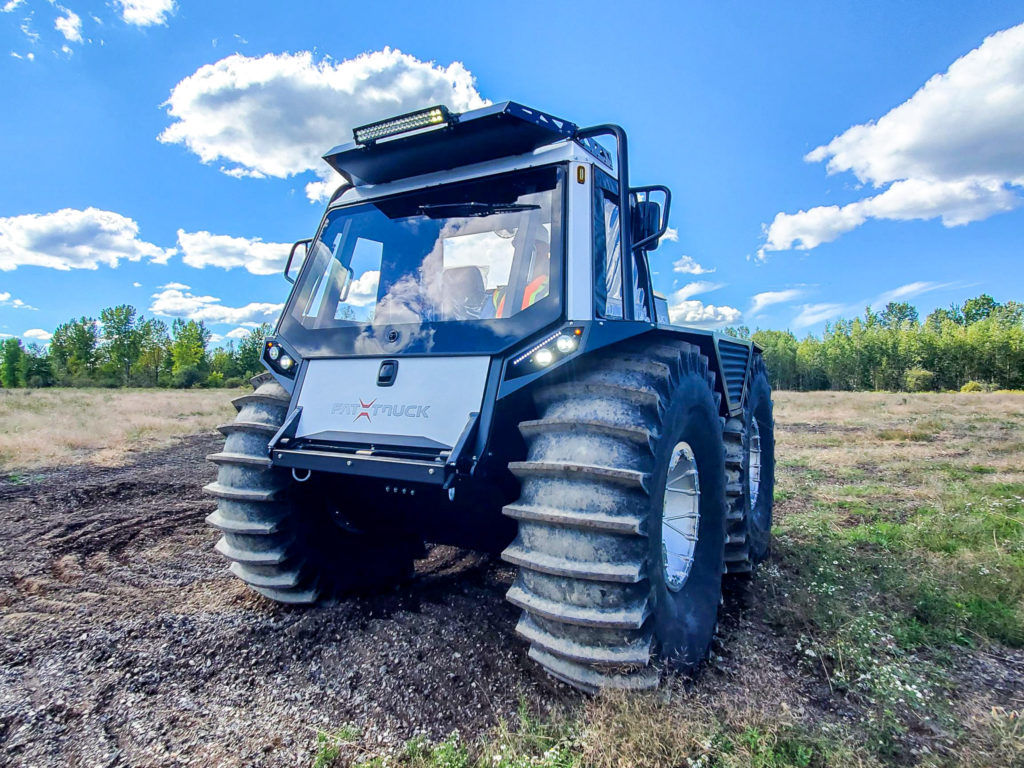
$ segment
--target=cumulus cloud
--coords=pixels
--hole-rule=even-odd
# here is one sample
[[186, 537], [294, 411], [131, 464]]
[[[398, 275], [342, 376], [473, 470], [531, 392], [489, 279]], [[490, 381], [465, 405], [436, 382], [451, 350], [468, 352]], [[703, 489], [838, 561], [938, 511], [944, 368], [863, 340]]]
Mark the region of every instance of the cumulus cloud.
[[26, 1], [24, 0], [8, 0], [0, 9], [1, 12], [7, 13], [11, 12], [21, 5]]
[[68, 41], [81, 43], [83, 40], [81, 33], [81, 18], [74, 12], [62, 6], [57, 6], [63, 15], [59, 16], [55, 21], [55, 29], [60, 32]]
[[676, 324], [707, 328], [718, 328], [738, 321], [742, 315], [741, 311], [731, 306], [707, 304], [691, 297], [721, 288], [725, 284], [697, 281], [686, 285], [674, 292], [669, 300], [669, 315], [672, 322]]
[[862, 183], [884, 191], [847, 205], [818, 206], [792, 214], [780, 212], [765, 230], [765, 242], [758, 255], [763, 259], [766, 252], [792, 249], [809, 250], [838, 237], [872, 219], [906, 220], [939, 218], [946, 227], [965, 225], [1018, 207], [1023, 199], [1019, 193], [1024, 184], [1024, 75], [1024, 24], [991, 35], [978, 47], [955, 61], [946, 72], [932, 77], [912, 97], [876, 121], [854, 126], [806, 155], [807, 162], [827, 162], [828, 174], [851, 172]]
[[25, 331], [22, 335], [25, 338], [45, 342], [49, 342], [52, 337], [51, 333], [43, 329], [34, 328]]
[[234, 176], [285, 178], [315, 170], [321, 178], [307, 185], [306, 194], [312, 201], [329, 197], [342, 179], [325, 165], [320, 156], [331, 147], [350, 140], [352, 127], [435, 104], [445, 104], [457, 112], [488, 104], [477, 92], [472, 74], [458, 61], [445, 67], [387, 48], [344, 61], [314, 60], [312, 52], [270, 54], [257, 58], [236, 54], [204, 66], [177, 84], [164, 105], [174, 122], [159, 135], [162, 142], [183, 144], [205, 163], [223, 163], [221, 171]]
[[697, 275], [712, 273], [716, 270], [713, 268], [705, 268], [689, 256], [683, 255], [673, 263], [673, 272]]
[[803, 295], [803, 290], [798, 288], [777, 291], [767, 291], [756, 294], [752, 297], [751, 306], [746, 315], [749, 318], [753, 318], [769, 306], [777, 304], [791, 301]]
[[231, 269], [235, 267], [242, 267], [252, 274], [261, 275], [279, 274], [283, 268], [292, 244], [263, 242], [260, 238], [235, 237], [224, 235], [215, 235], [205, 231], [190, 233], [178, 229], [178, 243], [183, 255], [183, 261], [190, 266], [198, 268], [209, 266]]
[[662, 236], [661, 241], [678, 242], [679, 238], [677, 228], [667, 227], [664, 235]]
[[224, 337], [234, 339], [239, 339], [246, 338], [250, 333], [250, 329], [243, 327], [238, 327], [226, 333]]
[[283, 304], [253, 302], [241, 307], [231, 307], [223, 305], [218, 297], [194, 295], [189, 286], [179, 283], [168, 283], [160, 288], [159, 292], [152, 295], [153, 301], [149, 309], [151, 313], [171, 317], [198, 320], [213, 324], [228, 324], [239, 325], [247, 322], [260, 323], [274, 321], [283, 307]]
[[81, 269], [97, 269], [101, 263], [116, 268], [121, 260], [136, 262], [145, 259], [162, 265], [177, 251], [162, 248], [139, 238], [139, 227], [135, 221], [119, 214], [90, 207], [84, 210], [63, 209], [47, 214], [28, 214], [0, 219], [0, 271], [9, 271], [21, 266], [42, 266], [60, 270]]
[[140, 27], [166, 24], [166, 17], [175, 11], [175, 0], [115, 0], [115, 4], [119, 9], [124, 22]]

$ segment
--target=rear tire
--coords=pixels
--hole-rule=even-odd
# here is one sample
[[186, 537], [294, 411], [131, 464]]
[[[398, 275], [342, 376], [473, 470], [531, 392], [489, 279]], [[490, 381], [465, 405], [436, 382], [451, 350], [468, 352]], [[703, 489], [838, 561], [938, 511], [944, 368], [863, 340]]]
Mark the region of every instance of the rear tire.
[[289, 394], [268, 373], [253, 378], [254, 393], [236, 398], [233, 402], [238, 412], [235, 421], [217, 428], [226, 436], [224, 451], [207, 457], [219, 467], [217, 480], [203, 489], [218, 500], [217, 508], [206, 521], [223, 533], [215, 548], [231, 561], [230, 571], [260, 594], [281, 603], [309, 603], [338, 592], [379, 588], [408, 579], [412, 573], [412, 562], [422, 545], [402, 538], [391, 542], [365, 535], [356, 535], [342, 530], [331, 518], [330, 499], [311, 498], [287, 471], [273, 467], [267, 453], [268, 443], [285, 419], [289, 401]]
[[774, 491], [774, 426], [770, 385], [762, 355], [754, 354], [742, 417], [728, 419], [725, 429], [727, 460], [729, 509], [726, 565], [728, 573], [749, 577], [757, 563], [765, 559], [769, 553]]
[[[507, 599], [524, 610], [517, 631], [531, 642], [530, 655], [555, 677], [590, 693], [602, 687], [650, 688], [658, 685], [659, 673], [650, 663], [655, 655], [672, 659], [689, 671], [705, 660], [716, 627], [724, 562], [725, 522], [725, 471], [721, 421], [708, 360], [692, 345], [674, 340], [613, 348], [587, 356], [578, 366], [572, 380], [542, 386], [534, 395], [540, 418], [520, 424], [528, 449], [527, 460], [509, 465], [522, 485], [519, 499], [503, 511], [520, 522], [517, 537], [501, 556], [520, 568]], [[679, 571], [666, 571], [662, 532], [666, 480], [680, 445], [687, 444], [699, 475], [697, 536], [688, 575], [678, 584]]]

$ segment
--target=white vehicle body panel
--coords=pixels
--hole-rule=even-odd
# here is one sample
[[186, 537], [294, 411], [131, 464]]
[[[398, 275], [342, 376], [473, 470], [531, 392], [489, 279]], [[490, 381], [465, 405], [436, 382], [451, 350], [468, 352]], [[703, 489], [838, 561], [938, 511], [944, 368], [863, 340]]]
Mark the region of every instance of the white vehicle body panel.
[[424, 438], [450, 448], [455, 445], [465, 428], [471, 413], [480, 411], [490, 360], [485, 356], [447, 357], [399, 358], [397, 374], [393, 386], [378, 386], [377, 377], [383, 358], [329, 359], [309, 360], [295, 404], [302, 408], [295, 437], [309, 436], [324, 432], [353, 433], [358, 436], [407, 436]]

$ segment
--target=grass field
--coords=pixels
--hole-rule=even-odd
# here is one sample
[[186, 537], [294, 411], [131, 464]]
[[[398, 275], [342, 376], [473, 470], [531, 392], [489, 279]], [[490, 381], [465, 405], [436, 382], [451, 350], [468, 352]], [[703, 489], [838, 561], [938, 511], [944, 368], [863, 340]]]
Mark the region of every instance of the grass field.
[[120, 464], [130, 452], [162, 446], [177, 437], [211, 429], [235, 415], [229, 400], [238, 392], [224, 389], [198, 390], [130, 389], [49, 389], [0, 389], [0, 473], [12, 475], [38, 468], [80, 463], [107, 465]]

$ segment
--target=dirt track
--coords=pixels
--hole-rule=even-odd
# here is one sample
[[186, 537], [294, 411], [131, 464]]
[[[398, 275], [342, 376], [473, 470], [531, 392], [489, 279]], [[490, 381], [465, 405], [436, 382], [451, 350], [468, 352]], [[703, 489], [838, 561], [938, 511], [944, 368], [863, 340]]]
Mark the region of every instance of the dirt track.
[[544, 677], [528, 660], [513, 631], [518, 612], [502, 599], [513, 577], [510, 568], [468, 552], [437, 547], [419, 565], [414, 586], [388, 594], [305, 609], [286, 609], [254, 596], [227, 573], [224, 561], [211, 550], [218, 535], [203, 522], [214, 505], [200, 490], [216, 473], [202, 458], [219, 447], [219, 437], [191, 437], [172, 449], [140, 455], [135, 464], [115, 469], [77, 468], [38, 475], [21, 485], [0, 480], [0, 763], [23, 765], [308, 765], [318, 729], [357, 724], [371, 742], [400, 743], [419, 732], [441, 739], [457, 727], [464, 736], [476, 734], [515, 711], [521, 693], [540, 707], [576, 696]]

